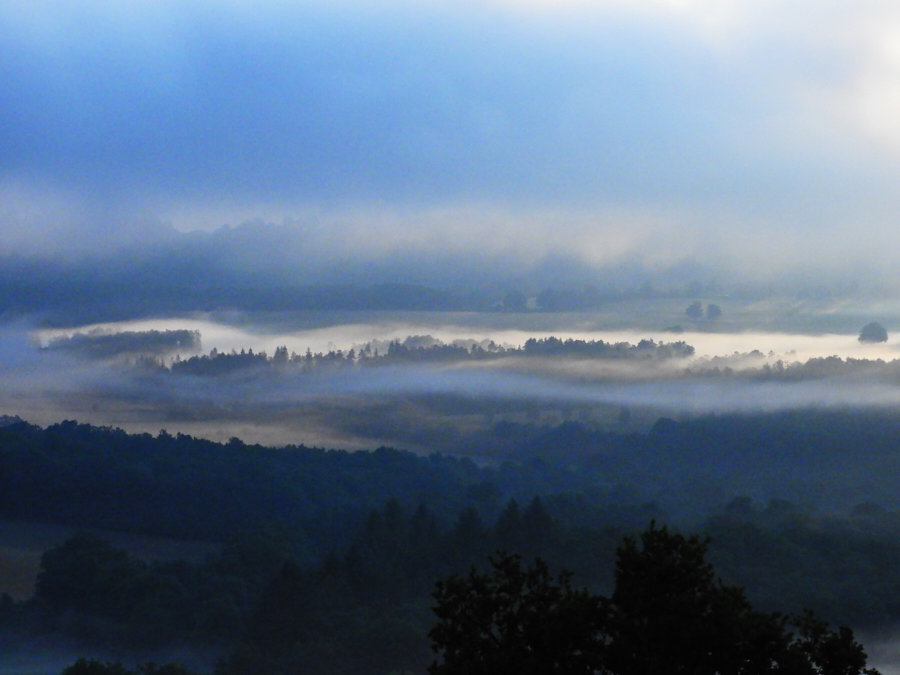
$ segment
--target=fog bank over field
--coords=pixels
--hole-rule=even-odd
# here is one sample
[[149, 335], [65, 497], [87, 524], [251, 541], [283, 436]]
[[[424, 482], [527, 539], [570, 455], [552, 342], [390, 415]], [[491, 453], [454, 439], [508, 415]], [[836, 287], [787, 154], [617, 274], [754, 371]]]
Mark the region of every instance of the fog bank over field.
[[[357, 448], [385, 442], [428, 451], [438, 447], [449, 449], [458, 438], [505, 420], [543, 424], [572, 419], [605, 428], [647, 430], [660, 415], [676, 416], [736, 412], [754, 413], [807, 408], [894, 408], [900, 406], [900, 375], [892, 362], [900, 357], [896, 342], [861, 344], [855, 334], [808, 334], [760, 331], [714, 332], [706, 325], [680, 333], [635, 329], [601, 330], [599, 315], [480, 315], [420, 313], [316, 313], [257, 317], [241, 314], [90, 325], [74, 329], [35, 329], [24, 324], [6, 326], [0, 336], [0, 367], [5, 385], [0, 397], [0, 411], [43, 424], [69, 419], [154, 433], [160, 428], [224, 441], [232, 436], [272, 445], [293, 442]], [[691, 356], [670, 358], [587, 358], [583, 356], [527, 356], [514, 350], [530, 339], [550, 338], [632, 344], [651, 339], [655, 345], [683, 341], [695, 349]], [[390, 360], [376, 366], [330, 366], [325, 354], [369, 349], [386, 357], [392, 340], [412, 345], [489, 345], [512, 349], [507, 355], [437, 362]], [[111, 336], [134, 336], [138, 344], [156, 344], [141, 336], [197, 336], [202, 348], [172, 349], [164, 356], [149, 354], [159, 365], [148, 371], [134, 366], [135, 352], [97, 358], [90, 349], [80, 352], [45, 348], [73, 335], [95, 336], [105, 344]], [[243, 367], [206, 375], [186, 367], [175, 370], [174, 361], [252, 351], [258, 365], [263, 352], [271, 360], [281, 346], [300, 363], [278, 368]], [[323, 354], [322, 365], [311, 369], [302, 365], [307, 351]], [[531, 323], [531, 329], [513, 327]]]
[[[347, 314], [346, 318], [363, 321], [285, 330], [292, 319], [287, 317], [267, 325], [265, 316], [256, 326], [252, 315], [235, 315], [233, 321], [227, 323], [217, 322], [210, 318], [162, 319], [97, 324], [73, 329], [39, 330], [34, 334], [43, 344], [54, 337], [95, 330], [107, 333], [134, 331], [190, 330], [201, 332], [204, 352], [214, 348], [221, 352], [245, 349], [273, 353], [277, 347], [286, 346], [289, 352], [348, 350], [373, 340], [383, 343], [418, 335], [429, 336], [447, 343], [457, 340], [492, 340], [498, 344], [521, 346], [527, 339], [554, 336], [564, 339], [596, 340], [636, 343], [643, 339], [665, 342], [683, 340], [695, 348], [697, 357], [727, 356], [737, 353], [761, 352], [770, 360], [804, 361], [810, 358], [833, 356], [890, 360], [900, 357], [900, 342], [860, 343], [857, 334], [805, 334], [751, 330], [744, 332], [727, 332], [693, 331], [688, 329], [678, 333], [664, 330], [622, 329], [611, 330], [601, 328], [604, 317], [581, 314], [569, 317], [503, 316], [443, 315], [424, 313], [387, 313], [381, 321], [372, 321], [376, 313]], [[341, 314], [330, 316], [297, 317], [297, 323], [341, 320]], [[514, 328], [508, 325], [514, 322], [535, 323], [535, 328]], [[197, 353], [187, 350], [180, 353], [184, 356]]]

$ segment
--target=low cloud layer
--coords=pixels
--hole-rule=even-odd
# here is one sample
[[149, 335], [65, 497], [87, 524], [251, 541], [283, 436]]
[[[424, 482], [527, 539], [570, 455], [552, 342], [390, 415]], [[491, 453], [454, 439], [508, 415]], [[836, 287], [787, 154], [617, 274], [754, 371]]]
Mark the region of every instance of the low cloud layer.
[[900, 93], [900, 13], [892, 3], [728, 2], [409, 3], [350, 0], [340, 3], [212, 3], [195, 0], [129, 3], [127, 9], [105, 1], [61, 2], [6, 2], [0, 10], [0, 84], [5, 98], [0, 113], [0, 213], [6, 250], [105, 239], [151, 240], [166, 236], [166, 227], [210, 229], [255, 218], [322, 229], [326, 238], [364, 257], [423, 250], [489, 251], [537, 258], [548, 253], [575, 254], [596, 266], [636, 255], [652, 268], [695, 258], [763, 277], [793, 268], [840, 264], [843, 271], [889, 272], [896, 231]]

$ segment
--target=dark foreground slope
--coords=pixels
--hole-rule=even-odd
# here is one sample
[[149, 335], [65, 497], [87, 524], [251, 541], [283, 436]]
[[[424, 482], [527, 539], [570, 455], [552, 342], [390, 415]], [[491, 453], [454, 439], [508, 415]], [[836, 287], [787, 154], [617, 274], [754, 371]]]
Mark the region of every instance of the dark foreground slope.
[[[897, 459], [897, 422], [890, 414], [804, 413], [751, 417], [714, 417], [682, 422], [661, 420], [650, 434], [621, 436], [574, 426], [505, 429], [519, 443], [519, 461], [484, 467], [464, 458], [436, 455], [425, 457], [390, 449], [354, 453], [292, 446], [277, 449], [246, 445], [235, 439], [225, 445], [164, 432], [155, 437], [67, 422], [42, 429], [16, 420], [0, 428], [0, 517], [223, 542], [221, 553], [202, 563], [141, 561], [91, 535], [82, 535], [47, 553], [34, 600], [0, 605], [4, 630], [56, 636], [86, 649], [131, 654], [176, 647], [220, 651], [239, 643], [251, 650], [278, 636], [260, 626], [290, 625], [286, 644], [322, 672], [381, 673], [404, 669], [421, 670], [430, 657], [425, 636], [433, 620], [430, 594], [436, 580], [487, 564], [488, 556], [499, 549], [545, 558], [554, 569], [572, 569], [575, 583], [605, 593], [611, 589], [614, 551], [623, 534], [640, 530], [653, 518], [712, 536], [711, 559], [728, 582], [746, 585], [748, 596], [761, 610], [798, 612], [807, 606], [828, 620], [861, 628], [889, 627], [900, 620], [900, 518], [887, 488]], [[842, 509], [815, 507], [836, 502], [844, 494]]]

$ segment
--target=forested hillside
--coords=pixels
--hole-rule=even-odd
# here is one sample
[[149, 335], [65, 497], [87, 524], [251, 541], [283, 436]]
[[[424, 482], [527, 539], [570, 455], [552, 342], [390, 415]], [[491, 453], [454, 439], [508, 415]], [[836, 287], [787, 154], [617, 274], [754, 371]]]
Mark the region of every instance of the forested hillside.
[[[798, 413], [773, 416], [704, 418], [682, 422], [662, 419], [650, 434], [619, 436], [568, 424], [557, 428], [507, 428], [504, 433], [520, 442], [522, 460], [480, 466], [469, 459], [439, 455], [425, 456], [384, 448], [371, 452], [249, 446], [235, 439], [225, 445], [163, 432], [154, 437], [66, 422], [43, 429], [8, 417], [0, 430], [0, 517], [222, 542], [221, 553], [204, 563], [145, 561], [85, 533], [46, 553], [33, 601], [16, 603], [6, 597], [0, 610], [6, 632], [66, 636], [87, 653], [111, 648], [130, 653], [186, 646], [227, 652], [231, 671], [254, 654], [294, 654], [316, 672], [382, 673], [404, 668], [419, 672], [429, 660], [430, 594], [436, 580], [484, 565], [498, 549], [544, 558], [553, 568], [572, 570], [574, 582], [602, 593], [611, 590], [614, 554], [623, 534], [641, 531], [652, 519], [711, 536], [710, 558], [727, 581], [746, 586], [749, 598], [762, 609], [797, 612], [808, 606], [828, 620], [863, 628], [885, 627], [900, 620], [900, 517], [890, 500], [864, 499], [864, 487], [878, 484], [866, 468], [896, 463], [898, 426], [892, 416]], [[735, 489], [793, 466], [833, 495], [855, 475], [858, 501], [845, 501], [842, 509], [817, 509], [804, 482], [782, 482], [782, 497], [737, 494], [716, 500], [696, 477], [705, 473], [717, 481], [732, 471], [742, 476]], [[657, 485], [656, 502], [647, 500], [646, 485]], [[695, 490], [696, 509], [683, 508]], [[676, 464], [686, 468], [674, 478]]]

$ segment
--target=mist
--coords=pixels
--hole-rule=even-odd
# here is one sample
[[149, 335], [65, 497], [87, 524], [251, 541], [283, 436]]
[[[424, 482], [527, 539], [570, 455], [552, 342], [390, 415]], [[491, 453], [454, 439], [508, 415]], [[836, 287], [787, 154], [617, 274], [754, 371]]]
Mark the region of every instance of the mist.
[[[783, 308], [771, 304], [726, 305], [727, 311], [739, 314], [742, 325], [723, 324], [691, 326], [684, 314], [684, 301], [676, 299], [648, 309], [645, 303], [633, 302], [594, 313], [539, 313], [525, 314], [442, 312], [286, 312], [273, 315], [248, 313], [198, 313], [193, 316], [92, 324], [70, 328], [34, 328], [31, 338], [44, 345], [56, 337], [96, 331], [105, 334], [153, 331], [199, 331], [204, 352], [249, 349], [271, 353], [282, 344], [292, 352], [346, 350], [374, 341], [381, 344], [422, 335], [445, 343], [469, 339], [513, 346], [521, 345], [529, 338], [558, 337], [562, 339], [598, 340], [635, 343], [645, 338], [665, 343], [681, 339], [694, 347], [698, 360], [760, 351], [768, 360], [803, 361], [816, 357], [839, 356], [843, 358], [892, 360], [900, 356], [900, 344], [893, 340], [882, 343], [861, 343], [856, 337], [867, 312], [878, 311], [896, 321], [885, 307], [844, 307], [845, 317], [836, 317], [833, 310], [826, 312], [826, 321], [841, 319], [841, 327], [851, 327], [852, 332], [823, 331], [817, 315], [801, 316], [796, 305]], [[787, 322], [812, 324], [810, 332], [780, 330]], [[680, 321], [688, 327], [677, 334], [661, 326]], [[184, 357], [201, 351], [180, 350]], [[27, 331], [24, 323], [15, 332]], [[645, 316], [634, 316], [642, 308]], [[787, 318], [778, 316], [782, 312], [791, 314]]]
[[[555, 423], [574, 418], [600, 428], [619, 428], [622, 409], [631, 410], [628, 429], [645, 432], [658, 418], [730, 413], [760, 414], [786, 410], [895, 408], [900, 402], [896, 344], [862, 344], [853, 335], [748, 332], [743, 333], [604, 331], [573, 324], [566, 330], [523, 330], [506, 328], [503, 314], [476, 327], [426, 313], [389, 315], [373, 322], [367, 313], [358, 313], [367, 323], [343, 323], [288, 330], [243, 323], [248, 317], [225, 324], [206, 319], [172, 319], [87, 326], [74, 330], [36, 330], [24, 324], [4, 328], [0, 342], [0, 367], [5, 385], [0, 401], [0, 412], [46, 425], [64, 418], [155, 434], [160, 428], [223, 442], [234, 436], [268, 444], [300, 443], [358, 449], [386, 442], [429, 453], [438, 445], [446, 451], [462, 451], [459, 435], [489, 429], [500, 420]], [[388, 363], [375, 367], [243, 369], [217, 375], [174, 373], [174, 361], [216, 353], [250, 352], [272, 356], [280, 346], [295, 354], [360, 351], [367, 345], [385, 355], [392, 341], [422, 344], [494, 344], [514, 349], [530, 338], [551, 337], [635, 344], [647, 338], [660, 345], [676, 337], [695, 348], [693, 357], [645, 360], [509, 356], [447, 363]], [[126, 336], [198, 335], [195, 348], [185, 350], [170, 346], [157, 369], [148, 371], [135, 365], [137, 354], [47, 349], [65, 336]], [[397, 421], [383, 428], [369, 420], [391, 417]], [[427, 431], [428, 442], [416, 437], [416, 429]]]

